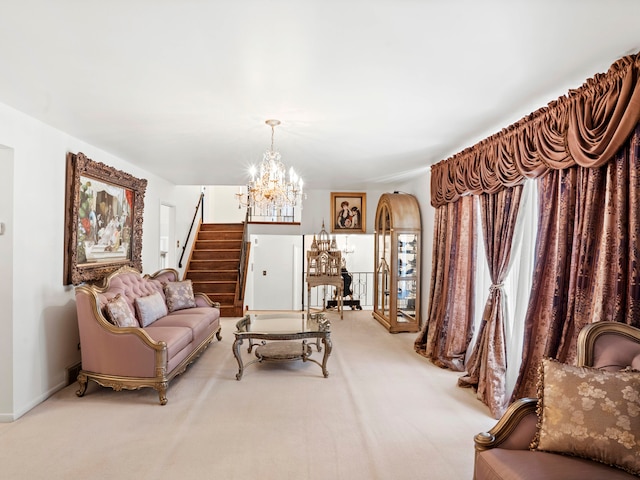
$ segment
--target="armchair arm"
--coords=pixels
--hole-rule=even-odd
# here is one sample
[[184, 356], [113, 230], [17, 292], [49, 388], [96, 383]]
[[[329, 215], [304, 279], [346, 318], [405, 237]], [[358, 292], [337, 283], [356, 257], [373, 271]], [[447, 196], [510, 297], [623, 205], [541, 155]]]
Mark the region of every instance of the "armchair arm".
[[537, 402], [537, 398], [522, 398], [511, 404], [495, 426], [487, 432], [481, 432], [474, 437], [475, 449], [478, 452], [498, 447], [506, 449], [519, 450], [527, 450], [534, 437], [536, 431], [537, 417], [536, 412]]
[[577, 345], [577, 365], [593, 367], [608, 370], [618, 370], [632, 365], [634, 360], [640, 353], [640, 329], [623, 323], [610, 321], [599, 321], [583, 327], [578, 336]]

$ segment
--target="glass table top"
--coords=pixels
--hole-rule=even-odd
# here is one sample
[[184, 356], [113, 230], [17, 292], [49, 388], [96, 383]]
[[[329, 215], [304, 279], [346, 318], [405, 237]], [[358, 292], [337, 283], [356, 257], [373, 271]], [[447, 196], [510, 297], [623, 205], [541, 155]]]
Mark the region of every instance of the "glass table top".
[[236, 333], [242, 333], [291, 334], [313, 332], [328, 332], [330, 329], [330, 323], [324, 313], [308, 313], [305, 311], [288, 311], [278, 312], [256, 311], [249, 311], [245, 317], [236, 324], [237, 329]]

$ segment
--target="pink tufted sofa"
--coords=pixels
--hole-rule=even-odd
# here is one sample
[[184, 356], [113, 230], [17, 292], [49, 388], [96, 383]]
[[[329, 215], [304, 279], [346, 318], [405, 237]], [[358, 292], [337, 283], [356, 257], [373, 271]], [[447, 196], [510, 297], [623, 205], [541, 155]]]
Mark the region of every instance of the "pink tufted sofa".
[[[167, 403], [166, 391], [171, 380], [186, 369], [209, 345], [214, 335], [221, 341], [219, 304], [211, 302], [205, 294], [194, 293], [190, 299], [196, 306], [173, 311], [145, 326], [140, 326], [140, 313], [136, 307], [136, 299], [153, 295], [157, 299], [157, 291], [166, 300], [164, 289], [166, 284], [178, 281], [178, 271], [171, 269], [162, 270], [152, 275], [143, 275], [130, 267], [124, 267], [106, 277], [99, 285], [84, 284], [76, 287], [76, 303], [81, 346], [82, 367], [78, 377], [79, 389], [76, 394], [83, 397], [89, 380], [118, 391], [124, 389], [154, 388], [158, 392], [161, 406]], [[135, 323], [130, 326], [117, 326], [108, 314], [107, 303], [115, 299], [137, 318], [128, 317]], [[126, 305], [116, 298], [118, 295], [126, 301]]]
[[[639, 477], [620, 469], [588, 459], [553, 452], [530, 450], [530, 446], [538, 428], [537, 406], [538, 398], [522, 398], [511, 404], [503, 416], [493, 428], [487, 432], [482, 432], [475, 436], [475, 451], [474, 480], [544, 480], [631, 479]], [[611, 372], [629, 368], [636, 370], [640, 369], [640, 329], [624, 324], [615, 322], [601, 321], [586, 326], [579, 334], [577, 348], [578, 352], [577, 365], [596, 368]], [[590, 415], [599, 415], [596, 410]]]

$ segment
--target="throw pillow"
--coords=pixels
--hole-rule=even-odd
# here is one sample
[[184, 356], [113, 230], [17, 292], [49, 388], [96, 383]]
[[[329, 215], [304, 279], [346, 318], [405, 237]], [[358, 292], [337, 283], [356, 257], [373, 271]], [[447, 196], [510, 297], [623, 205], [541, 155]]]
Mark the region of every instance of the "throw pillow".
[[137, 327], [139, 326], [137, 321], [125, 299], [119, 294], [107, 302], [105, 308], [107, 316], [111, 323], [119, 327]]
[[167, 307], [163, 298], [160, 292], [156, 292], [144, 297], [135, 298], [135, 304], [140, 324], [142, 327], [146, 327], [155, 321], [167, 315]]
[[551, 359], [545, 359], [541, 362], [538, 389], [538, 431], [532, 445], [534, 449], [571, 455], [586, 458], [620, 468], [636, 475], [640, 474], [640, 372], [630, 370], [611, 372], [592, 368], [567, 365]]
[[165, 283], [163, 287], [166, 299], [166, 303], [169, 312], [171, 312], [183, 309], [196, 307], [192, 284], [192, 280], [184, 280], [186, 281], [169, 282]]

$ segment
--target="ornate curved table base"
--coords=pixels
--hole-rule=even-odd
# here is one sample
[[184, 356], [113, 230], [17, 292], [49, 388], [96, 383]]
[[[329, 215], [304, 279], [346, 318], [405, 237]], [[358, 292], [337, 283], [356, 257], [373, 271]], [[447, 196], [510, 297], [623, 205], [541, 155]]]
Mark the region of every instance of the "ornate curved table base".
[[[299, 360], [313, 362], [321, 367], [324, 377], [328, 377], [329, 373], [326, 367], [332, 348], [330, 336], [330, 324], [323, 314], [314, 314], [314, 318], [310, 322], [315, 324], [309, 329], [304, 329], [300, 331], [282, 332], [251, 331], [251, 315], [248, 315], [237, 323], [236, 339], [233, 344], [233, 352], [240, 368], [235, 378], [240, 381], [244, 372], [244, 368], [254, 363], [269, 362], [295, 361]], [[248, 349], [249, 354], [255, 347], [255, 359], [244, 364], [241, 353], [241, 346], [246, 338], [249, 344]], [[310, 345], [315, 344], [319, 353], [322, 349], [321, 343], [324, 347], [322, 363], [311, 357], [313, 351]], [[309, 344], [307, 339], [315, 339]], [[260, 340], [259, 344], [253, 341]]]

